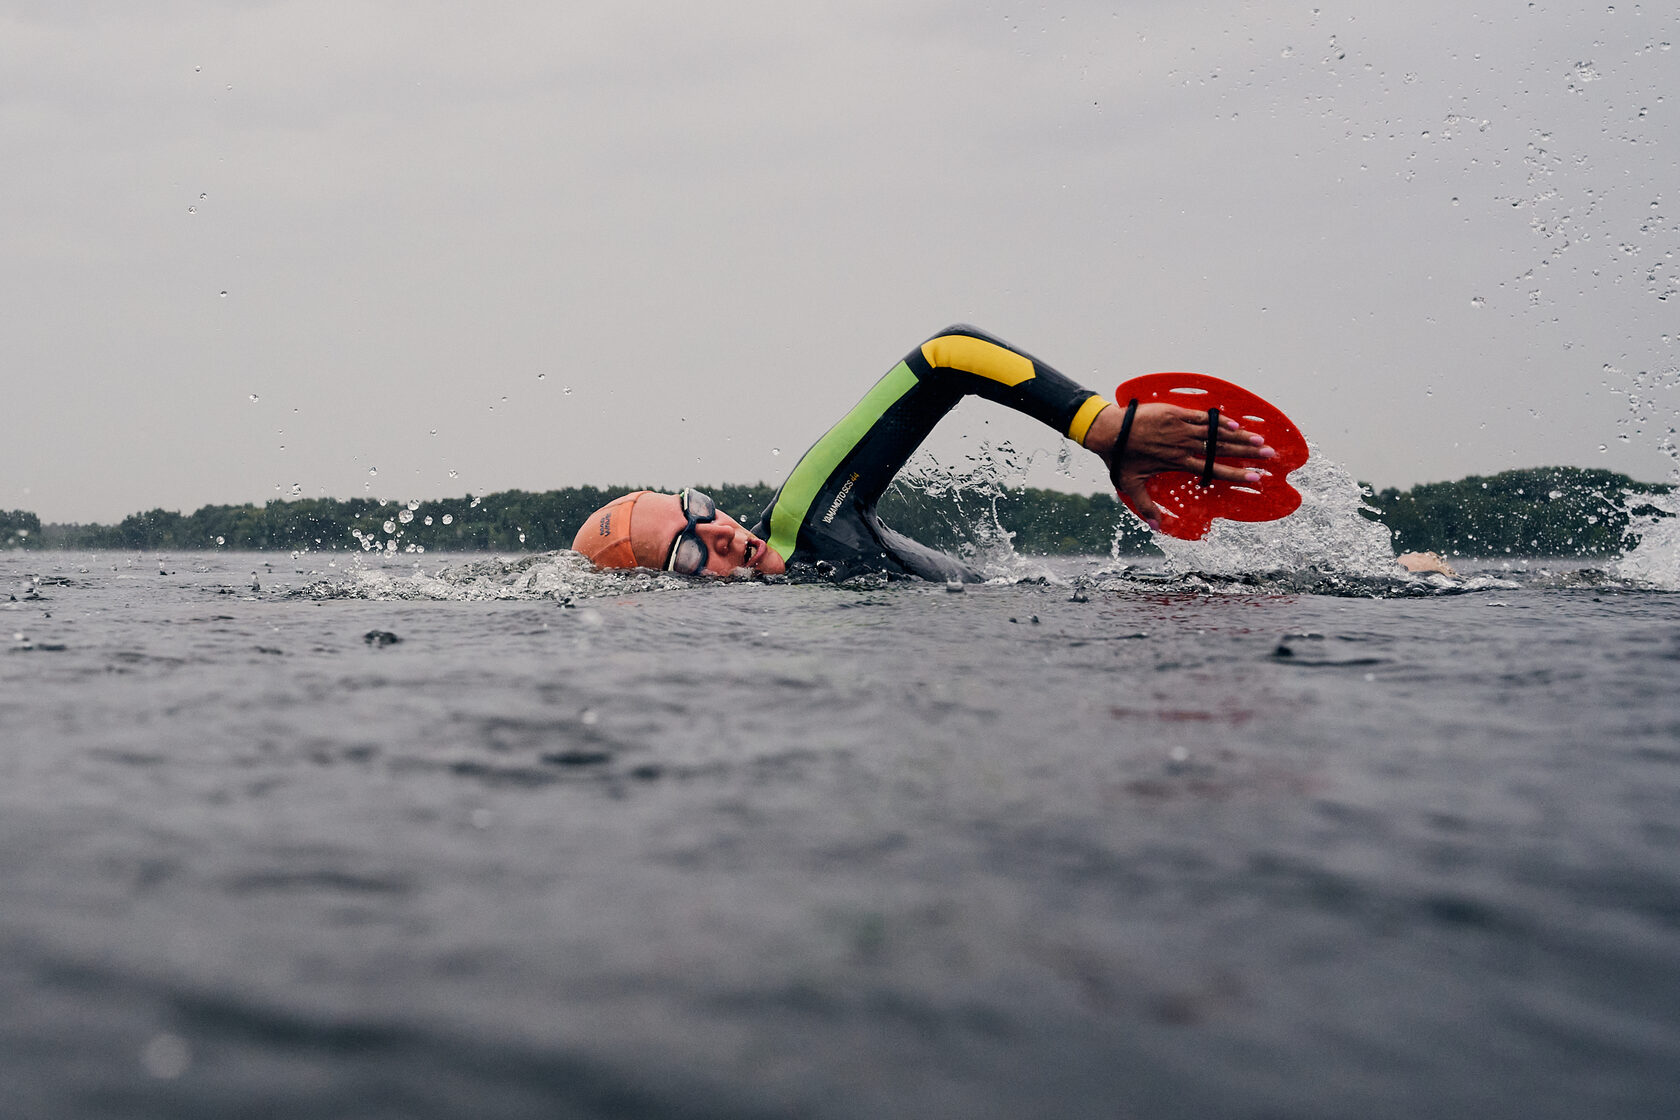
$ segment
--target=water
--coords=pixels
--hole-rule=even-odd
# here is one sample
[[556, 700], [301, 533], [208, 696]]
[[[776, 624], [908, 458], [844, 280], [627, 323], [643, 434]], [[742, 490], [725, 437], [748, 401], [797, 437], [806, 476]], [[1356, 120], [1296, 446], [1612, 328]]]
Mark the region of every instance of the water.
[[1607, 572], [1537, 564], [1492, 567], [1463, 580], [1232, 574], [1180, 558], [1116, 575], [1107, 560], [1053, 562], [1043, 578], [975, 586], [714, 584], [583, 572], [569, 555], [510, 559], [299, 556], [6, 553], [0, 557], [0, 1065], [7, 1117], [1075, 1117], [1672, 1117], [1680, 1103], [1680, 597]]

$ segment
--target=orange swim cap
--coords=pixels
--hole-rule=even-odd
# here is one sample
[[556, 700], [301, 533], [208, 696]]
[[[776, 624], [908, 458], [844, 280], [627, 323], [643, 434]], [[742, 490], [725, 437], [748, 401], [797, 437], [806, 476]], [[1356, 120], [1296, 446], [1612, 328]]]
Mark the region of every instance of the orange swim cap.
[[575, 536], [572, 548], [590, 560], [599, 568], [631, 568], [639, 566], [631, 541], [631, 522], [635, 503], [653, 491], [642, 490], [620, 496], [591, 514]]

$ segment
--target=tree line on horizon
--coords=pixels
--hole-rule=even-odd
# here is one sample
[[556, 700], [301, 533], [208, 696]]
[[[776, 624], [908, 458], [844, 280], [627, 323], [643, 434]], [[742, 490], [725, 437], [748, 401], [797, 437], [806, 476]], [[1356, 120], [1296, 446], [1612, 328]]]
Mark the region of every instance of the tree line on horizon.
[[[194, 550], [401, 551], [545, 551], [569, 547], [577, 528], [593, 510], [632, 487], [579, 487], [539, 492], [511, 491], [422, 502], [399, 502], [369, 498], [272, 500], [262, 505], [207, 505], [189, 514], [159, 509], [132, 514], [115, 525], [42, 523], [34, 512], [0, 510], [0, 548], [154, 551]], [[1603, 556], [1621, 553], [1628, 545], [1632, 517], [1667, 514], [1647, 500], [1673, 488], [1602, 469], [1543, 466], [1379, 492], [1366, 487], [1367, 516], [1388, 525], [1397, 551], [1431, 551], [1460, 556]], [[1014, 534], [1014, 547], [1024, 554], [1098, 554], [1110, 552], [1118, 533], [1121, 554], [1152, 552], [1149, 533], [1108, 493], [1084, 495], [1028, 487], [994, 496], [976, 492], [933, 496], [895, 484], [877, 507], [886, 524], [936, 548], [958, 549], [995, 527]], [[701, 487], [749, 525], [770, 501], [774, 488], [761, 484]]]

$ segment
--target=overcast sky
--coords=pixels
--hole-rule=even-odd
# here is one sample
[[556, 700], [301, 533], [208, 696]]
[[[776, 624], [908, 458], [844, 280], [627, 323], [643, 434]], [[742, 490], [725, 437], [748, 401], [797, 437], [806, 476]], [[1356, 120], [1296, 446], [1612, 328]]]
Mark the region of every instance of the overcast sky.
[[[1102, 393], [1136, 373], [1188, 368], [1242, 382], [1287, 410], [1325, 453], [1380, 487], [1561, 462], [1668, 477], [1658, 438], [1680, 407], [1680, 20], [1672, 4], [1144, 2], [996, 4], [924, 0], [729, 3], [119, 2], [0, 3], [0, 507], [34, 510], [46, 521], [114, 520], [132, 511], [308, 495], [422, 498], [579, 484], [779, 481], [796, 456], [911, 346], [954, 320], [985, 326]], [[969, 404], [943, 425], [932, 449], [946, 459], [1005, 437], [1053, 462], [1058, 438], [993, 406]], [[1655, 429], [1630, 432], [1627, 392], [1653, 382]], [[1088, 491], [1105, 485], [1094, 458], [1072, 479], [1034, 478]]]

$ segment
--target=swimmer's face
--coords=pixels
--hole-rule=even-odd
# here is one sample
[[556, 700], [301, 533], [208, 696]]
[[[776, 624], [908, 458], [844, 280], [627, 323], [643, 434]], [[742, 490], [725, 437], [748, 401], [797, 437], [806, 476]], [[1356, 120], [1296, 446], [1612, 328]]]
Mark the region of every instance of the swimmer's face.
[[705, 548], [706, 562], [697, 574], [723, 577], [743, 568], [764, 574], [781, 574], [786, 570], [783, 558], [720, 509], [711, 520], [695, 520], [692, 529], [680, 495], [648, 494], [636, 503], [631, 532], [632, 547], [642, 566], [665, 569], [678, 534], [690, 531]]

